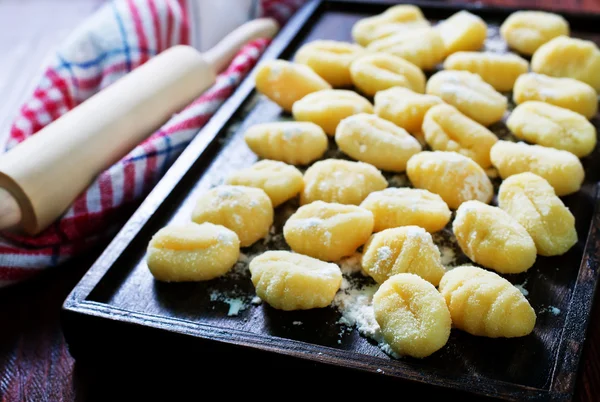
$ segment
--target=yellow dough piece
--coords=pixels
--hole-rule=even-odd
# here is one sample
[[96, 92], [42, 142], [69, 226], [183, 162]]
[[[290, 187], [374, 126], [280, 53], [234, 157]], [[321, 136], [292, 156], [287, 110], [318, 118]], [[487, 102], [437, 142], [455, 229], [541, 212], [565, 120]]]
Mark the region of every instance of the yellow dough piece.
[[527, 172], [511, 176], [502, 182], [498, 195], [498, 205], [515, 219], [525, 228], [532, 238], [536, 246], [538, 255], [549, 256], [562, 255], [570, 249], [578, 240], [575, 224], [575, 218], [569, 210], [555, 193], [553, 188], [545, 179], [532, 173]]
[[514, 133], [516, 137], [531, 143], [568, 151], [579, 157], [583, 157], [590, 154], [596, 146], [597, 136], [595, 127], [583, 116], [570, 110], [539, 101], [527, 101], [516, 107], [509, 117], [506, 123], [509, 129]]
[[222, 226], [209, 223], [198, 224], [190, 222], [182, 225], [169, 225], [159, 230], [152, 238], [148, 246], [146, 259], [148, 267], [155, 279], [168, 282], [195, 281], [203, 281], [210, 280], [225, 274], [234, 266], [238, 259], [240, 252], [240, 243], [236, 233]]
[[421, 10], [417, 6], [401, 4], [389, 8], [383, 13], [372, 17], [364, 18], [355, 23], [352, 29], [352, 37], [360, 46], [366, 46], [373, 41], [379, 39], [386, 37], [398, 32], [421, 28], [430, 26], [429, 22], [425, 19]]
[[590, 119], [596, 115], [598, 111], [598, 98], [595, 89], [583, 82], [570, 78], [558, 78], [536, 73], [528, 73], [520, 76], [515, 83], [513, 94], [513, 99], [516, 104], [520, 104], [529, 101], [541, 101], [571, 110], [580, 114]]
[[284, 236], [286, 241], [293, 251], [326, 261], [336, 261], [351, 255], [368, 240], [373, 230], [374, 221], [372, 212], [357, 206], [317, 201], [300, 207], [286, 222], [283, 229]]
[[233, 230], [238, 236], [242, 247], [249, 246], [267, 235], [273, 222], [273, 207], [270, 199], [262, 189], [243, 186], [221, 185], [210, 190], [198, 199], [192, 214], [192, 220], [197, 223], [210, 222]]
[[237, 185], [261, 188], [269, 197], [273, 206], [276, 207], [294, 197], [298, 195], [302, 190], [304, 185], [302, 173], [295, 167], [278, 161], [266, 160], [262, 160], [248, 168], [235, 172], [227, 178], [226, 184]]
[[424, 358], [441, 349], [448, 341], [452, 323], [450, 312], [443, 297], [432, 284], [414, 274], [405, 273], [392, 276], [379, 287], [373, 298], [374, 317], [380, 326], [384, 339], [398, 355], [406, 355], [418, 358]]
[[493, 166], [497, 169], [502, 179], [522, 172], [531, 172], [546, 179], [553, 188], [558, 196], [563, 196], [576, 192], [581, 188], [585, 175], [581, 161], [572, 153], [538, 145], [529, 145], [523, 142], [517, 143], [506, 141], [499, 141], [491, 148], [490, 155]]
[[514, 54], [502, 54], [490, 52], [465, 52], [452, 53], [444, 62], [444, 68], [448, 70], [465, 70], [477, 74], [497, 91], [508, 92], [512, 90], [518, 77], [522, 74], [528, 73], [529, 63], [524, 59]]
[[474, 120], [486, 126], [501, 120], [507, 109], [507, 98], [495, 90], [491, 85], [487, 83], [478, 75], [467, 71], [449, 70], [443, 70], [433, 75], [429, 80], [426, 87], [426, 93], [438, 96], [447, 103], [451, 104], [464, 114]]
[[380, 191], [372, 192], [359, 206], [371, 211], [375, 219], [374, 231], [376, 232], [395, 227], [415, 225], [423, 228], [432, 234], [444, 228], [450, 219], [451, 213], [448, 206], [439, 195], [425, 190], [409, 188], [388, 188]]
[[406, 168], [406, 164], [409, 158], [422, 150], [420, 143], [406, 131], [392, 123], [375, 115], [362, 113], [348, 117], [341, 121], [336, 130], [335, 140], [340, 150], [354, 159], [371, 164], [379, 169], [397, 172], [403, 172]]
[[414, 156], [408, 161], [407, 168], [408, 178], [415, 187], [425, 189], [439, 195], [451, 209], [456, 209], [464, 202], [470, 200], [477, 200], [487, 203], [491, 202], [494, 192], [492, 183], [483, 169], [471, 159], [455, 152], [449, 152], [437, 151], [433, 152], [425, 151]]
[[512, 274], [524, 272], [532, 266], [536, 259], [536, 248], [533, 240], [524, 227], [515, 219], [502, 209], [474, 200], [463, 203], [458, 209], [452, 227], [458, 243], [462, 251], [473, 261], [483, 266], [504, 274]]
[[388, 120], [412, 134], [420, 132], [422, 127], [423, 119], [426, 113], [430, 108], [443, 102], [439, 97], [432, 95], [427, 95], [416, 93], [408, 89], [400, 87], [396, 87], [377, 92], [374, 97], [375, 109], [375, 113], [380, 117]]
[[244, 138], [249, 148], [257, 155], [262, 158], [280, 161], [294, 165], [308, 165], [323, 156], [328, 146], [328, 140], [322, 128], [315, 124], [310, 122], [274, 122], [253, 125], [244, 133]]
[[500, 33], [503, 38], [511, 48], [525, 55], [532, 55], [540, 46], [554, 38], [561, 35], [569, 35], [569, 27], [568, 23], [562, 16], [553, 13], [538, 11], [517, 11], [510, 15], [500, 27]]
[[535, 312], [521, 291], [505, 279], [495, 273], [473, 266], [461, 266], [448, 271], [441, 280], [439, 290], [445, 299], [450, 312], [454, 326], [473, 335], [494, 338], [504, 337], [509, 338], [525, 336], [533, 331], [536, 320]]
[[487, 34], [487, 24], [479, 17], [464, 10], [456, 13], [447, 19], [438, 24], [435, 28], [439, 33], [444, 43], [446, 56], [459, 51], [472, 51], [479, 50], [484, 44]]
[[331, 40], [317, 40], [304, 45], [295, 53], [294, 62], [307, 65], [326, 81], [334, 87], [347, 87], [352, 85], [350, 73], [350, 66], [353, 61], [365, 53], [365, 49], [360, 46], [350, 43]]
[[263, 94], [276, 103], [287, 112], [291, 112], [293, 103], [310, 93], [325, 89], [331, 89], [331, 85], [317, 74], [309, 67], [305, 65], [290, 62], [283, 60], [272, 60], [261, 63], [257, 68], [255, 79], [256, 89]]
[[482, 125], [464, 115], [452, 106], [445, 104], [440, 104], [429, 109], [424, 118], [422, 128], [427, 143], [433, 150], [440, 151], [451, 151], [459, 153], [472, 159], [484, 169], [490, 167], [491, 163], [489, 155], [491, 147], [499, 140], [492, 132]]
[[268, 251], [256, 257], [250, 262], [249, 267], [252, 282], [255, 287], [257, 295], [271, 306], [277, 309], [288, 311], [297, 310], [303, 310], [326, 307], [332, 302], [341, 285], [342, 277], [340, 269], [336, 264], [328, 263], [306, 256], [285, 251]]
[[301, 194], [300, 203], [304, 205], [319, 200], [336, 203], [359, 205], [371, 192], [385, 189], [389, 185], [379, 170], [370, 164], [336, 159], [327, 159], [315, 163], [304, 173], [304, 188]]

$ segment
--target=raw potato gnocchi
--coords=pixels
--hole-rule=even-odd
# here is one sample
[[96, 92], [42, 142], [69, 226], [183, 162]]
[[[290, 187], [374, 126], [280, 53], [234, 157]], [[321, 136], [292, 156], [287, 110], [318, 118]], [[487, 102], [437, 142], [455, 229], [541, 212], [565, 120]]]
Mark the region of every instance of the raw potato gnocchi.
[[421, 10], [417, 6], [411, 5], [397, 5], [387, 9], [384, 13], [370, 17], [362, 19], [355, 23], [352, 29], [352, 37], [360, 46], [366, 46], [373, 41], [379, 39], [386, 37], [398, 32], [417, 28], [430, 27], [429, 22], [425, 19]]
[[234, 266], [238, 259], [240, 252], [240, 243], [236, 233], [222, 226], [209, 223], [197, 224], [192, 222], [181, 225], [169, 225], [159, 230], [152, 238], [148, 246], [146, 261], [149, 269], [155, 279], [168, 282], [195, 281], [203, 281], [210, 280], [225, 274]]
[[533, 240], [524, 227], [515, 219], [502, 209], [473, 200], [465, 202], [458, 208], [452, 227], [458, 243], [461, 249], [472, 261], [503, 274], [513, 274], [527, 271], [534, 263], [536, 259], [536, 247]]
[[494, 338], [502, 337], [509, 338], [525, 336], [533, 331], [536, 320], [535, 312], [521, 291], [514, 286], [508, 281], [495, 273], [473, 266], [461, 266], [448, 271], [441, 280], [439, 290], [445, 299], [451, 315], [453, 326], [476, 336], [482, 336]]
[[516, 104], [520, 104], [529, 101], [540, 101], [571, 110], [580, 114], [589, 119], [593, 118], [598, 111], [598, 98], [595, 90], [589, 85], [583, 82], [570, 78], [557, 78], [535, 73], [528, 73], [520, 76], [515, 83], [513, 94], [513, 99]]
[[568, 251], [578, 240], [575, 224], [575, 219], [569, 210], [556, 195], [553, 188], [544, 178], [528, 172], [511, 176], [502, 182], [498, 194], [498, 205], [515, 219], [525, 228], [532, 238], [536, 246], [538, 255], [549, 256], [561, 255]]
[[510, 48], [514, 49], [520, 53], [526, 55], [532, 55], [540, 46], [554, 38], [561, 35], [569, 35], [569, 26], [566, 20], [562, 16], [553, 13], [537, 11], [517, 11], [510, 15], [500, 27], [500, 31], [502, 38], [506, 41]]
[[269, 197], [273, 206], [276, 207], [299, 194], [302, 190], [304, 185], [302, 173], [296, 167], [277, 161], [267, 160], [263, 160], [256, 163], [250, 167], [236, 172], [227, 178], [226, 184], [261, 188]]
[[375, 115], [363, 113], [351, 116], [341, 121], [336, 130], [335, 140], [340, 150], [354, 159], [371, 164], [379, 169], [397, 172], [405, 171], [408, 159], [422, 150], [420, 143], [406, 131], [392, 123]]
[[283, 60], [272, 60], [261, 63], [258, 67], [255, 77], [256, 89], [263, 94], [276, 103], [286, 111], [291, 112], [293, 103], [310, 93], [325, 89], [331, 89], [331, 85], [322, 78], [310, 68], [305, 65], [290, 62]]
[[440, 151], [453, 151], [459, 153], [472, 159], [484, 169], [490, 167], [491, 163], [489, 155], [491, 147], [497, 142], [498, 138], [490, 131], [485, 127], [461, 113], [455, 107], [445, 104], [440, 104], [429, 109], [424, 118], [422, 126], [422, 130], [426, 141], [433, 150]]
[[430, 70], [443, 60], [445, 50], [443, 41], [438, 32], [432, 28], [418, 28], [399, 32], [384, 38], [373, 41], [366, 48], [371, 51], [389, 53], [402, 58], [410, 62], [423, 70]]
[[465, 52], [452, 53], [444, 62], [444, 68], [448, 70], [465, 70], [479, 75], [483, 80], [489, 84], [496, 90], [502, 92], [507, 92], [512, 90], [516, 80], [522, 74], [526, 74], [529, 68], [529, 63], [524, 59], [514, 54], [501, 54], [490, 52]]
[[432, 284], [436, 287], [445, 272], [445, 268], [441, 263], [441, 255], [430, 234], [422, 228], [417, 226], [405, 226], [385, 230], [372, 236], [365, 246], [361, 263], [364, 271], [378, 283], [383, 283], [393, 275], [403, 273], [411, 273], [419, 276]]
[[379, 232], [383, 230], [397, 227], [415, 225], [423, 228], [432, 234], [444, 228], [450, 219], [451, 213], [448, 206], [439, 195], [425, 190], [409, 188], [388, 188], [383, 190], [372, 193], [359, 205], [373, 213], [375, 221], [374, 232]]
[[382, 284], [374, 295], [373, 304], [375, 318], [380, 326], [384, 339], [397, 354], [420, 358], [427, 357], [442, 348], [448, 341], [450, 334], [452, 322], [450, 312], [443, 297], [432, 284], [413, 274], [406, 273], [395, 275]]
[[342, 279], [341, 271], [336, 264], [328, 263], [307, 256], [284, 251], [268, 251], [256, 257], [250, 262], [249, 267], [252, 282], [255, 287], [257, 295], [271, 306], [284, 311], [303, 310], [327, 307], [332, 301], [340, 287]]
[[359, 57], [353, 62], [350, 68], [351, 75], [354, 86], [367, 96], [373, 96], [379, 91], [398, 86], [405, 87], [420, 93], [424, 93], [426, 79], [424, 73], [415, 65], [399, 57], [385, 53], [374, 53]]
[[449, 152], [437, 151], [433, 152], [425, 151], [414, 156], [408, 161], [407, 168], [408, 178], [415, 187], [428, 190], [439, 195], [451, 209], [456, 209], [464, 202], [470, 200], [477, 200], [487, 203], [491, 202], [494, 192], [492, 184], [485, 172], [478, 164], [471, 159], [455, 152]]
[[568, 151], [580, 158], [590, 154], [596, 146], [597, 136], [595, 127], [583, 116], [570, 110], [539, 101], [528, 101], [516, 107], [509, 117], [506, 123], [509, 129], [514, 133], [516, 137], [531, 143]]
[[271, 123], [264, 123], [251, 126], [244, 135], [245, 142], [253, 152], [262, 158], [280, 161], [294, 165], [307, 165], [323, 156], [328, 146], [328, 140], [322, 128], [315, 124], [310, 122], [275, 122]]
[[443, 102], [439, 97], [432, 95], [427, 95], [416, 93], [408, 89], [400, 87], [396, 87], [377, 92], [374, 99], [375, 107], [375, 113], [380, 117], [388, 120], [412, 134], [420, 132], [422, 127], [423, 119], [426, 113], [430, 108]]
[[467, 71], [449, 70], [443, 70], [433, 75], [429, 80], [426, 86], [426, 93], [438, 96], [447, 103], [451, 104], [464, 114], [474, 120], [486, 126], [501, 120], [507, 109], [507, 98], [495, 90], [491, 85], [487, 83], [478, 75]]
[[267, 235], [273, 222], [273, 207], [270, 199], [262, 189], [243, 186], [221, 185], [210, 190], [199, 198], [192, 213], [192, 220], [197, 223], [209, 222], [214, 224], [221, 225], [235, 232], [239, 238], [241, 247], [249, 246]]
[[479, 50], [484, 44], [487, 34], [487, 24], [480, 17], [463, 10], [453, 15], [435, 27], [443, 40], [445, 49], [445, 55], [447, 56], [459, 51], [472, 51]]
[[388, 183], [380, 171], [370, 164], [336, 159], [328, 159], [314, 163], [304, 174], [304, 186], [300, 200], [301, 206], [319, 200], [336, 203], [359, 205], [371, 192], [381, 190], [387, 187]]
[[368, 240], [373, 230], [374, 221], [372, 212], [357, 206], [315, 201], [298, 209], [286, 222], [283, 229], [284, 236], [286, 241], [293, 251], [326, 261], [337, 261], [344, 257], [351, 255]]
[[324, 90], [307, 95], [295, 103], [292, 109], [292, 113], [295, 120], [313, 122], [323, 129], [325, 133], [331, 136], [335, 135], [336, 129], [340, 121], [347, 117], [360, 113], [373, 113], [373, 105], [365, 98], [353, 91], [347, 90]]
[[531, 172], [546, 179], [553, 188], [558, 196], [563, 196], [576, 192], [581, 188], [585, 175], [581, 161], [572, 153], [538, 145], [529, 145], [523, 142], [517, 143], [506, 141], [498, 141], [492, 148], [490, 152], [492, 163], [504, 180], [510, 176], [525, 172]]

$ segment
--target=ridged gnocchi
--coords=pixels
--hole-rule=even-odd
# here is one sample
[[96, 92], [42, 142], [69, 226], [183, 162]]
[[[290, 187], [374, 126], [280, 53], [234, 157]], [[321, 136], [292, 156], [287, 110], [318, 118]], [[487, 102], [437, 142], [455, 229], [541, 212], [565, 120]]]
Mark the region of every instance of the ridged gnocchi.
[[251, 280], [259, 297], [273, 307], [284, 311], [303, 310], [326, 307], [330, 305], [341, 285], [342, 277], [340, 269], [336, 264], [324, 262], [307, 256], [285, 251], [268, 251], [252, 259], [249, 265], [249, 270], [251, 274]]
[[435, 27], [443, 40], [445, 49], [445, 55], [447, 56], [458, 51], [472, 51], [479, 50], [484, 44], [487, 34], [487, 24], [479, 17], [463, 9], [440, 23]]
[[524, 227], [515, 219], [502, 209], [485, 204], [479, 201], [474, 200], [463, 203], [458, 209], [452, 227], [458, 244], [463, 252], [473, 261], [483, 266], [504, 274], [513, 274], [527, 271], [536, 261], [536, 248], [533, 240]]
[[336, 261], [353, 254], [357, 248], [366, 243], [372, 233], [374, 222], [373, 215], [370, 211], [354, 205], [348, 205], [316, 201], [300, 207], [286, 222], [283, 229], [284, 238], [293, 251], [326, 261]]
[[374, 295], [373, 304], [375, 319], [380, 326], [383, 337], [393, 350], [400, 355], [406, 355], [418, 358], [424, 358], [441, 349], [448, 341], [450, 334], [452, 322], [450, 312], [443, 297], [432, 284], [413, 274], [406, 273], [395, 275], [382, 284]]
[[514, 133], [516, 137], [531, 143], [568, 151], [579, 157], [583, 157], [590, 154], [596, 146], [597, 136], [595, 127], [583, 116], [570, 110], [539, 101], [528, 101], [519, 105], [513, 110], [506, 123], [509, 129]]
[[373, 41], [379, 39], [386, 37], [398, 32], [408, 30], [430, 26], [429, 22], [425, 19], [421, 10], [417, 6], [401, 4], [391, 7], [381, 14], [366, 18], [361, 19], [355, 23], [352, 29], [352, 37], [360, 46], [366, 46]]
[[182, 225], [169, 225], [159, 230], [152, 238], [148, 246], [146, 260], [148, 268], [155, 279], [168, 282], [195, 281], [203, 281], [210, 280], [225, 274], [234, 266], [238, 259], [240, 252], [240, 243], [236, 233], [222, 226], [209, 223], [198, 224], [190, 222]]
[[521, 224], [531, 236], [536, 246], [538, 255], [549, 256], [561, 255], [568, 251], [578, 240], [575, 224], [575, 218], [569, 210], [555, 193], [553, 188], [545, 179], [532, 173], [527, 172], [511, 176], [502, 182], [498, 194], [498, 203], [500, 208], [504, 210]]
[[390, 121], [396, 125], [403, 128], [410, 133], [414, 134], [421, 131], [424, 116], [430, 108], [443, 102], [439, 97], [432, 95], [427, 95], [416, 93], [408, 89], [400, 87], [395, 87], [386, 90], [380, 91], [375, 94], [374, 101], [375, 105], [374, 110], [376, 114], [380, 117]]
[[328, 140], [322, 128], [315, 124], [310, 122], [274, 122], [253, 125], [245, 132], [244, 137], [246, 143], [253, 152], [262, 158], [280, 161], [294, 165], [307, 165], [323, 156], [328, 146]]
[[360, 113], [373, 113], [373, 105], [365, 98], [353, 91], [347, 90], [324, 90], [307, 95], [293, 105], [292, 112], [294, 119], [298, 121], [305, 121], [314, 123], [321, 127], [327, 135], [334, 136], [339, 122], [345, 118]]
[[415, 187], [427, 190], [439, 195], [451, 209], [456, 209], [464, 202], [470, 200], [477, 200], [487, 203], [491, 202], [494, 192], [492, 184], [485, 172], [476, 162], [466, 156], [453, 152], [433, 151], [435, 152], [424, 151], [412, 157], [407, 164], [407, 174], [410, 181]]
[[375, 115], [362, 113], [348, 117], [341, 121], [336, 130], [335, 140], [340, 150], [354, 159], [371, 164], [379, 169], [397, 172], [403, 172], [406, 168], [406, 164], [409, 158], [422, 150], [420, 143], [406, 131], [392, 123]]
[[300, 203], [304, 205], [319, 200], [335, 203], [359, 205], [371, 192], [381, 190], [387, 187], [388, 183], [380, 171], [370, 164], [336, 159], [327, 159], [315, 163], [307, 169], [304, 175], [304, 188], [301, 194]]
[[196, 205], [192, 213], [192, 220], [197, 223], [209, 222], [214, 224], [221, 225], [235, 232], [239, 238], [240, 244], [243, 248], [249, 246], [267, 235], [273, 222], [274, 216], [273, 206], [270, 199], [262, 189], [258, 188], [242, 186], [222, 185], [210, 190], [198, 198]]
[[503, 23], [500, 28], [500, 32], [502, 37], [511, 48], [525, 55], [532, 55], [540, 46], [554, 38], [561, 35], [569, 35], [569, 26], [567, 21], [560, 15], [548, 12], [536, 11], [518, 11], [511, 14]]
[[507, 141], [499, 141], [491, 148], [490, 155], [493, 166], [497, 169], [502, 179], [522, 172], [532, 172], [546, 179], [553, 188], [558, 196], [563, 196], [576, 192], [581, 188], [585, 175], [581, 161], [572, 153], [538, 145], [529, 145], [523, 142], [515, 143]]
[[491, 167], [491, 163], [489, 155], [491, 147], [497, 142], [498, 138], [488, 129], [475, 121], [464, 115], [452, 106], [445, 104], [440, 104], [429, 109], [426, 114], [423, 121], [422, 128], [426, 142], [433, 150], [440, 151], [453, 151], [459, 153], [472, 159], [483, 168]]
[[434, 74], [429, 80], [426, 86], [426, 93], [440, 97], [442, 100], [454, 106], [461, 112], [472, 119], [486, 126], [501, 120], [507, 109], [507, 98], [495, 90], [491, 85], [487, 83], [478, 75], [467, 71], [449, 70], [444, 70]]

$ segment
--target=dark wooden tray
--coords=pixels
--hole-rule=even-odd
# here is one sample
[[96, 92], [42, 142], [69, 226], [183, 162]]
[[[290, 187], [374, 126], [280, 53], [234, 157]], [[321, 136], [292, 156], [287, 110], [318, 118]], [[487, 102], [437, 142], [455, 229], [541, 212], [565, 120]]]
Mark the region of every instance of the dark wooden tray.
[[[527, 273], [505, 277], [515, 284], [527, 283], [528, 298], [538, 315], [534, 334], [516, 339], [491, 339], [475, 337], [454, 329], [447, 346], [428, 358], [420, 360], [408, 358], [393, 359], [356, 331], [343, 331], [337, 322], [341, 314], [334, 308], [297, 312], [280, 312], [264, 304], [247, 306], [236, 315], [228, 315], [230, 306], [212, 292], [219, 291], [249, 300], [254, 296], [254, 290], [242, 261], [230, 275], [207, 283], [166, 284], [154, 281], [144, 262], [146, 246], [154, 233], [168, 223], [188, 221], [197, 196], [222, 181], [232, 171], [251, 165], [257, 158], [244, 144], [243, 133], [251, 124], [288, 119], [277, 106], [255, 92], [252, 79], [246, 79], [238, 89], [188, 147], [65, 301], [63, 308], [64, 330], [72, 352], [77, 358], [124, 359], [128, 356], [158, 356], [182, 363], [194, 362], [199, 358], [226, 369], [240, 363], [277, 365], [285, 370], [271, 370], [269, 374], [285, 381], [288, 370], [302, 368], [304, 374], [340, 373], [369, 385], [382, 382], [394, 386], [409, 383], [423, 383], [426, 390], [442, 389], [476, 395], [512, 400], [569, 400], [572, 395], [598, 277], [598, 231], [600, 227], [597, 187], [600, 171], [600, 154], [598, 150], [583, 160], [587, 176], [582, 190], [563, 199], [576, 217], [579, 243], [562, 257], [540, 258]], [[317, 39], [350, 40], [351, 25], [359, 18], [380, 13], [395, 1], [374, 2], [315, 0], [303, 7], [278, 35], [261, 60], [292, 57], [299, 45]], [[445, 18], [461, 9], [467, 9], [483, 17], [489, 23], [489, 47], [503, 52], [497, 26], [514, 10], [494, 8], [416, 2], [432, 21]], [[249, 254], [272, 248], [287, 248], [281, 236], [282, 224], [295, 206], [292, 201], [277, 208], [275, 229], [269, 241], [261, 242], [242, 252]], [[600, 25], [596, 16], [563, 14], [570, 22], [574, 36], [600, 41]], [[500, 137], [509, 138], [505, 125], [501, 122], [492, 128]], [[327, 156], [340, 157], [333, 145]], [[551, 306], [560, 309], [560, 314], [550, 314]], [[466, 257], [458, 255], [458, 262], [467, 262]]]

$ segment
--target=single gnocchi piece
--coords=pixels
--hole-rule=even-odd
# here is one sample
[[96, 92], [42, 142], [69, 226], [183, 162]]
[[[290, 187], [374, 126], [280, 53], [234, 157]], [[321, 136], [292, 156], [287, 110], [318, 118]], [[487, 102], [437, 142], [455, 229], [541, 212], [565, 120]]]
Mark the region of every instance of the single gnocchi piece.
[[502, 209], [474, 200], [465, 202], [458, 208], [452, 227], [458, 243], [462, 251], [474, 262], [503, 274], [514, 274], [527, 271], [536, 261], [536, 247], [533, 240], [524, 227], [515, 219]]
[[353, 62], [350, 68], [351, 75], [354, 86], [367, 96], [373, 96], [379, 91], [398, 86], [405, 87], [420, 93], [424, 93], [426, 80], [424, 73], [415, 65], [399, 57], [385, 53], [374, 53], [359, 57]]
[[399, 32], [384, 38], [373, 41], [366, 48], [371, 51], [389, 53], [404, 59], [410, 62], [423, 70], [430, 70], [443, 60], [445, 48], [442, 39], [437, 31], [432, 28], [418, 28]]
[[477, 74], [497, 91], [504, 92], [512, 91], [516, 80], [522, 74], [526, 74], [529, 68], [529, 63], [524, 59], [514, 54], [502, 54], [490, 52], [464, 52], [460, 51], [451, 55], [444, 61], [444, 68], [448, 70], [462, 70]]
[[407, 165], [407, 174], [410, 181], [415, 187], [427, 190], [439, 195], [451, 209], [457, 209], [463, 202], [471, 200], [478, 200], [489, 204], [493, 196], [494, 192], [492, 184], [482, 167], [471, 159], [455, 152], [433, 151], [435, 152], [424, 151], [410, 158]]
[[510, 15], [503, 23], [500, 28], [501, 37], [508, 43], [509, 47], [524, 55], [532, 55], [539, 47], [552, 39], [561, 35], [569, 36], [569, 26], [567, 21], [560, 15], [548, 12], [536, 11], [517, 11]]
[[440, 283], [439, 290], [446, 302], [449, 309], [454, 327], [460, 329], [473, 335], [494, 338], [502, 337], [507, 338], [526, 336], [533, 331], [536, 320], [535, 312], [521, 291], [508, 281], [497, 274], [478, 267], [465, 265], [454, 268], [445, 274]]
[[451, 213], [448, 206], [439, 195], [425, 190], [409, 188], [389, 188], [371, 193], [360, 205], [373, 213], [375, 221], [374, 232], [379, 232], [383, 230], [403, 226], [417, 225], [432, 233], [442, 230], [450, 220]]
[[308, 165], [323, 156], [328, 146], [328, 140], [322, 128], [316, 124], [309, 122], [274, 122], [253, 125], [245, 132], [244, 137], [246, 143], [253, 152], [262, 158], [280, 161], [294, 165]]
[[331, 40], [317, 40], [303, 45], [296, 53], [294, 59], [296, 63], [307, 65], [326, 81], [334, 87], [347, 87], [352, 85], [350, 70], [350, 66], [352, 62], [365, 53], [365, 49], [360, 46], [350, 43]]
[[497, 169], [503, 180], [513, 175], [525, 172], [531, 172], [546, 179], [553, 188], [558, 196], [563, 196], [576, 192], [581, 188], [585, 175], [581, 161], [573, 154], [567, 151], [536, 145], [529, 145], [522, 142], [516, 143], [508, 141], [499, 141], [491, 148], [490, 155], [493, 166]]
[[[565, 36], [559, 36], [542, 45], [533, 55], [531, 61], [531, 67], [533, 72], [555, 77], [564, 77], [576, 79], [586, 83], [593, 87], [597, 92], [600, 91], [600, 60], [600, 51], [597, 45], [591, 41], [573, 38]], [[565, 62], [565, 60], [577, 61], [575, 62]]]
[[536, 246], [538, 255], [549, 256], [561, 255], [568, 251], [578, 240], [575, 224], [575, 218], [569, 210], [555, 193], [553, 188], [545, 179], [532, 173], [527, 172], [511, 176], [502, 182], [498, 194], [498, 205], [515, 219], [525, 228], [532, 238]]
[[385, 340], [396, 354], [422, 358], [429, 356], [445, 346], [450, 336], [452, 321], [449, 309], [443, 297], [432, 284], [416, 275], [408, 273], [401, 273], [393, 276], [381, 285], [373, 297], [373, 305], [376, 322], [380, 325], [382, 334]]
[[475, 121], [464, 115], [452, 106], [445, 104], [440, 104], [429, 109], [424, 118], [422, 128], [426, 141], [433, 150], [440, 151], [451, 151], [459, 153], [472, 159], [484, 169], [490, 167], [491, 163], [489, 155], [491, 147], [497, 142], [498, 138], [488, 129]]
[[424, 116], [430, 108], [443, 102], [439, 97], [432, 95], [425, 95], [414, 92], [406, 88], [399, 87], [395, 87], [389, 89], [377, 92], [374, 97], [375, 109], [375, 113], [382, 118], [388, 120], [412, 134], [415, 134], [421, 131]]
[[465, 115], [478, 122], [486, 126], [501, 120], [507, 109], [507, 98], [495, 90], [491, 85], [487, 83], [478, 75], [467, 71], [449, 70], [443, 70], [433, 75], [429, 80], [426, 87], [426, 93], [440, 97], [442, 100], [454, 106]]
[[373, 215], [370, 211], [354, 205], [347, 205], [316, 201], [307, 205], [301, 206], [286, 222], [283, 229], [284, 238], [293, 251], [326, 261], [336, 261], [353, 254], [357, 248], [366, 243], [372, 233], [374, 222]]
[[336, 264], [324, 262], [311, 257], [286, 251], [268, 251], [256, 257], [250, 262], [249, 267], [252, 282], [255, 287], [257, 295], [271, 306], [284, 311], [303, 310], [326, 307], [330, 305], [341, 285], [342, 277], [340, 269]]
[[295, 103], [292, 109], [292, 113], [295, 120], [311, 122], [322, 128], [327, 135], [334, 136], [339, 122], [345, 118], [360, 113], [373, 113], [373, 105], [365, 98], [353, 91], [347, 90], [325, 90], [310, 94]]
[[598, 111], [598, 98], [595, 89], [583, 82], [570, 78], [558, 78], [536, 73], [528, 73], [520, 76], [515, 83], [513, 94], [513, 99], [516, 104], [520, 104], [529, 101], [540, 101], [571, 110], [584, 116], [589, 119], [595, 116]]
[[290, 62], [283, 60], [272, 60], [261, 63], [257, 68], [257, 72], [255, 76], [255, 81], [256, 89], [277, 104], [287, 112], [291, 112], [293, 103], [310, 93], [326, 89], [331, 89], [331, 85], [317, 74], [309, 67], [305, 65]]
[[422, 228], [417, 226], [403, 226], [382, 231], [372, 236], [365, 246], [361, 263], [364, 271], [379, 283], [383, 283], [393, 275], [401, 273], [410, 273], [418, 275], [436, 287], [446, 270], [441, 262], [441, 255], [430, 234]]
[[483, 47], [487, 34], [487, 24], [479, 17], [464, 10], [456, 13], [440, 23], [435, 27], [438, 31], [444, 43], [446, 56], [459, 51], [475, 51]]
[[375, 115], [362, 113], [348, 117], [341, 121], [336, 130], [335, 140], [340, 150], [354, 159], [368, 163], [382, 170], [401, 172], [405, 171], [407, 162], [410, 157], [422, 150], [420, 143], [406, 131], [392, 123]]
[[421, 10], [417, 6], [401, 4], [388, 8], [384, 13], [374, 16], [362, 19], [355, 23], [352, 29], [352, 37], [360, 46], [366, 46], [375, 40], [389, 36], [397, 32], [426, 27], [430, 26], [429, 22], [425, 19]]
[[327, 159], [315, 163], [307, 169], [304, 175], [304, 188], [301, 194], [300, 203], [304, 205], [319, 200], [335, 203], [359, 205], [371, 192], [381, 190], [387, 187], [388, 183], [379, 170], [370, 164], [336, 159]]
[[514, 133], [516, 137], [531, 143], [568, 151], [579, 157], [583, 157], [590, 154], [595, 149], [597, 136], [595, 127], [583, 116], [570, 110], [539, 101], [528, 101], [517, 106], [510, 115], [506, 123], [509, 129]]
[[304, 185], [302, 173], [295, 167], [278, 161], [266, 160], [262, 160], [248, 168], [235, 172], [227, 178], [226, 184], [261, 188], [269, 197], [273, 206], [276, 207], [298, 195], [302, 190]]
[[197, 281], [203, 281], [210, 280], [225, 274], [234, 266], [238, 259], [240, 252], [240, 242], [236, 233], [222, 226], [209, 223], [198, 224], [190, 222], [182, 225], [169, 225], [159, 230], [152, 238], [148, 246], [146, 260], [149, 269], [155, 279], [168, 282]]
[[242, 247], [249, 246], [267, 235], [273, 222], [273, 207], [270, 199], [262, 189], [243, 186], [221, 185], [210, 190], [198, 199], [192, 214], [192, 220], [197, 223], [209, 222], [215, 224], [224, 226], [235, 232], [238, 236]]

